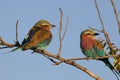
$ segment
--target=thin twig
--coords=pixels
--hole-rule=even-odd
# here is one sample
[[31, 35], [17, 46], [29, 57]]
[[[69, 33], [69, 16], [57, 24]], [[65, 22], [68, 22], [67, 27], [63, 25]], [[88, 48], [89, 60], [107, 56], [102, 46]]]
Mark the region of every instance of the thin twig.
[[103, 33], [103, 31], [101, 30], [96, 29], [90, 26], [88, 26], [89, 28], [98, 32]]
[[58, 57], [60, 57], [61, 49], [62, 51], [62, 37], [61, 39], [62, 35], [62, 23], [63, 13], [61, 8], [59, 8], [60, 14], [61, 14], [60, 19], [60, 24], [59, 33], [59, 37], [60, 45], [58, 53]]
[[118, 17], [120, 13], [120, 9], [118, 12]]
[[[99, 19], [101, 23], [102, 27], [102, 30], [101, 31], [96, 29], [98, 31], [102, 32], [104, 35], [106, 40], [106, 44], [107, 43], [109, 48], [110, 48], [111, 51], [115, 51], [110, 40], [109, 34], [105, 31], [104, 24], [102, 20], [102, 18], [100, 14], [99, 8], [96, 0], [94, 0], [96, 8], [98, 13]], [[114, 54], [116, 54], [115, 52]], [[93, 28], [92, 27], [92, 29], [93, 29]], [[95, 29], [94, 28], [94, 30], [95, 30]]]
[[0, 37], [0, 46], [6, 46], [4, 47], [0, 47], [0, 49], [9, 48], [7, 47], [11, 48], [15, 47], [15, 44], [11, 44], [6, 42], [1, 38], [3, 37]]
[[17, 19], [16, 26], [16, 37], [15, 46], [20, 46], [20, 44], [18, 40], [18, 21]]
[[67, 21], [64, 33], [62, 39], [63, 40], [66, 34], [68, 27], [69, 17], [67, 15]]
[[102, 20], [102, 18], [100, 14], [99, 8], [96, 0], [94, 0], [95, 4], [98, 14], [98, 16], [102, 26], [102, 30], [104, 31], [105, 29], [104, 28], [104, 24]]
[[65, 30], [62, 37], [62, 22], [63, 16], [63, 12], [61, 8], [59, 8], [60, 14], [61, 14], [60, 18], [60, 22], [59, 35], [60, 47], [59, 48], [58, 55], [57, 55], [59, 59], [62, 48], [62, 42], [65, 37], [68, 27], [68, 25], [69, 17], [67, 15], [67, 22], [65, 28]]
[[120, 25], [119, 16], [118, 18], [119, 11], [117, 14], [117, 10], [116, 7], [114, 3], [114, 0], [111, 0], [111, 3], [114, 10], [114, 12], [118, 26], [119, 30], [119, 34], [120, 32]]
[[[93, 58], [83, 57], [85, 58], [73, 58], [67, 59], [65, 60], [71, 61], [84, 60], [97, 60], [107, 58], [115, 57], [120, 56], [118, 54], [114, 54], [112, 55], [106, 56]], [[58, 62], [56, 63], [54, 64], [56, 65], [58, 65], [64, 62]]]
[[18, 42], [18, 21], [17, 19], [16, 26], [16, 42]]

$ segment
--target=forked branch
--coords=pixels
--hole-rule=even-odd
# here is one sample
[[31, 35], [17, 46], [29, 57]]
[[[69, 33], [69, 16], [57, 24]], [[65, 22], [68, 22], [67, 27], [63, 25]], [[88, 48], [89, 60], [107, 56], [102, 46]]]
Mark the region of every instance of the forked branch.
[[62, 37], [62, 27], [63, 29], [62, 24], [63, 16], [63, 12], [61, 8], [59, 8], [60, 14], [61, 14], [60, 18], [60, 22], [59, 35], [59, 37], [60, 45], [59, 50], [57, 55], [59, 59], [62, 48], [62, 42], [66, 34], [68, 27], [68, 23], [69, 19], [67, 15], [67, 22], [65, 28], [65, 30]]

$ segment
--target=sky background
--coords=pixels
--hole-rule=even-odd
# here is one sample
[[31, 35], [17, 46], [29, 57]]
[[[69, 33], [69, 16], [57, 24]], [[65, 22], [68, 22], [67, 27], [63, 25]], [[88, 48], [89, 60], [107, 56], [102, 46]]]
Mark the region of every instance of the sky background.
[[[14, 43], [15, 37], [15, 29], [16, 21], [19, 20], [19, 41], [22, 42], [22, 41], [31, 27], [39, 20], [42, 19], [48, 20], [51, 23], [56, 25], [56, 26], [53, 30], [52, 28], [53, 39], [51, 43], [46, 49], [48, 52], [52, 53], [57, 54], [59, 47], [59, 38], [58, 34], [59, 30], [59, 22], [60, 16], [59, 7], [61, 7], [64, 13], [63, 28], [63, 30], [66, 22], [66, 17], [69, 16], [69, 28], [68, 28], [66, 36], [63, 42], [63, 47], [61, 55], [62, 57], [67, 58], [85, 57], [82, 53], [80, 49], [79, 43], [80, 41], [79, 37], [81, 32], [82, 31], [90, 26], [97, 29], [101, 29], [101, 25], [98, 16], [94, 3], [94, 0], [74, 0], [76, 1], [68, 0], [1, 0], [0, 3], [0, 36], [6, 41], [12, 43]], [[0, 50], [0, 80], [95, 80], [87, 74], [82, 71], [77, 69], [72, 66], [63, 63], [58, 66], [54, 66], [52, 62], [51, 62], [40, 54], [31, 54], [32, 50], [22, 51], [20, 50], [13, 53], [3, 55], [2, 53], [3, 53], [8, 51], [12, 49], [6, 49], [4, 50]], [[98, 2], [99, 8], [101, 12], [101, 15], [103, 19], [106, 31], [110, 34], [111, 40], [117, 47], [120, 47], [120, 36], [118, 33], [118, 29], [112, 6], [110, 2], [110, 0], [97, 0]], [[103, 62], [90, 60], [90, 61], [83, 60], [81, 61], [77, 61], [77, 63], [85, 67], [91, 71], [92, 72], [99, 76], [104, 80], [115, 80], [116, 78], [110, 69], [105, 66]], [[115, 4], [117, 5], [117, 9], [120, 10], [120, 0], [115, 0]], [[103, 34], [97, 37], [100, 38], [104, 38]], [[111, 62], [113, 62], [112, 58], [111, 60], [110, 58]]]

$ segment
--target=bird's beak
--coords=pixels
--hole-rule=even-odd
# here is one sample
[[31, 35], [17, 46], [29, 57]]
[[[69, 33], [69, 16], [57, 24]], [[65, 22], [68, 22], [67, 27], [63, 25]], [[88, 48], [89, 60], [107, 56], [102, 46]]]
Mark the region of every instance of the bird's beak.
[[51, 28], [57, 27], [56, 26], [56, 25], [51, 24]]
[[96, 36], [100, 34], [99, 33], [95, 33], [92, 35]]

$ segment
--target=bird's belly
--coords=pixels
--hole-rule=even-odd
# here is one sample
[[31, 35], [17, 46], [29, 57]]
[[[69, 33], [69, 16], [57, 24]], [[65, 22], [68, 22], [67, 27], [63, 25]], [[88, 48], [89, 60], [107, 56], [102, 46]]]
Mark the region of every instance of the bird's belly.
[[43, 42], [38, 43], [37, 46], [38, 49], [43, 49], [48, 45], [50, 44], [51, 40], [48, 39]]

